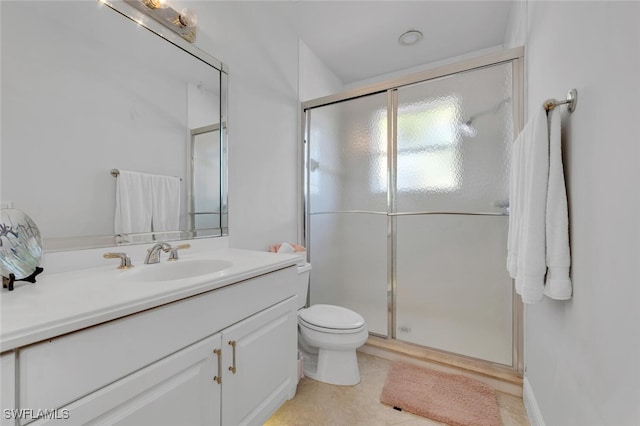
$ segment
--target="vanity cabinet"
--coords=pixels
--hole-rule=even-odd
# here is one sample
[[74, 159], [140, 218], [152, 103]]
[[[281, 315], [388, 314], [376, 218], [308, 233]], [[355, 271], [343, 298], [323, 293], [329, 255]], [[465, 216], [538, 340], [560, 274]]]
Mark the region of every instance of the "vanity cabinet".
[[[56, 410], [56, 416], [64, 421], [64, 425], [112, 425], [129, 426], [152, 425], [220, 425], [220, 402], [221, 388], [213, 379], [217, 369], [217, 362], [213, 350], [220, 347], [221, 337], [219, 333], [178, 352], [85, 397], [69, 405]], [[31, 424], [37, 425], [60, 424], [60, 420], [44, 419]]]
[[283, 269], [92, 327], [18, 349], [20, 361], [16, 371], [19, 408], [55, 410], [55, 419], [20, 419], [17, 424], [60, 424], [61, 417], [66, 425], [97, 424], [112, 425], [261, 425], [288, 399], [293, 397], [297, 383], [297, 366], [296, 362], [297, 332], [295, 284], [295, 266]]
[[267, 310], [235, 325], [222, 332], [223, 361], [222, 382], [222, 424], [238, 426], [243, 425], [261, 425], [288, 399], [293, 397], [297, 383], [297, 304], [295, 297], [283, 303]]

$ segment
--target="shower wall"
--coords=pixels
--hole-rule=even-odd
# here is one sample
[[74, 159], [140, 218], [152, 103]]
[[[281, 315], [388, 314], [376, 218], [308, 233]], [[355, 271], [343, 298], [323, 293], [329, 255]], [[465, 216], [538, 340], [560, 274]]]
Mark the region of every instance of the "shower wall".
[[509, 366], [514, 364], [514, 319], [512, 283], [505, 269], [508, 201], [508, 169], [509, 147], [514, 135], [514, 64], [509, 61], [414, 83], [307, 109], [307, 240], [312, 268], [310, 302], [342, 305], [358, 312], [367, 320], [370, 333]]

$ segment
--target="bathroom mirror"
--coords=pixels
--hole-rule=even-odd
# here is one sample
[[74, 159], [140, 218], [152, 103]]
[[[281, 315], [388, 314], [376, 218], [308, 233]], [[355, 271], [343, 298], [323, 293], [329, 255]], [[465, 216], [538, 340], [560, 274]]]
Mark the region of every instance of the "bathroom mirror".
[[[28, 213], [40, 227], [45, 252], [148, 242], [161, 238], [153, 233], [114, 235], [115, 192], [118, 177], [112, 175], [112, 169], [180, 177], [180, 225], [170, 232], [162, 232], [162, 241], [224, 235], [228, 233], [227, 222], [226, 143], [227, 70], [223, 64], [127, 4], [119, 1], [47, 2], [1, 1], [2, 62], [1, 193], [3, 207], [13, 207]], [[207, 163], [213, 168], [206, 173], [217, 178], [200, 182], [194, 192], [192, 153], [193, 130], [216, 127], [212, 136], [218, 140], [206, 151], [214, 157], [199, 162], [197, 172]], [[216, 202], [206, 206], [209, 217], [204, 221], [194, 219], [201, 211], [194, 211], [193, 192]]]

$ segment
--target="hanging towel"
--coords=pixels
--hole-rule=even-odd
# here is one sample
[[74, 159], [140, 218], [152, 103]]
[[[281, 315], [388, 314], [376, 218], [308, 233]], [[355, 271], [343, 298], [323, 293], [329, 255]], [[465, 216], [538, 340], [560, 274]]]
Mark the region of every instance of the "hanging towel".
[[[566, 192], [562, 167], [560, 140], [560, 123], [559, 112], [550, 111], [548, 118], [546, 111], [541, 107], [519, 135], [512, 148], [511, 180], [510, 187], [511, 194], [509, 226], [507, 268], [515, 283], [516, 292], [520, 294], [524, 303], [535, 303], [541, 301], [544, 295], [554, 298], [566, 299], [571, 297], [571, 286], [569, 278], [568, 223]], [[545, 276], [548, 283], [545, 288]]]
[[[526, 163], [524, 157], [524, 149], [525, 139], [528, 139], [533, 124], [527, 123], [514, 142], [512, 146], [511, 157], [510, 182], [509, 219], [509, 228], [507, 246], [508, 251], [507, 258], [507, 269], [511, 277], [515, 279], [517, 276], [517, 269], [520, 239], [524, 208], [522, 204], [524, 197], [524, 179]], [[521, 292], [517, 291], [518, 295]]]
[[152, 188], [151, 175], [135, 172], [120, 170], [116, 185], [116, 205], [114, 219], [114, 229], [116, 235], [135, 233], [140, 233], [151, 232], [152, 228]]
[[180, 179], [176, 177], [157, 175], [151, 175], [152, 187], [152, 227], [154, 232], [171, 231], [175, 231], [179, 230], [180, 220]]
[[565, 300], [572, 297], [572, 287], [569, 274], [570, 264], [569, 231], [567, 198], [562, 159], [561, 144], [561, 117], [557, 107], [548, 112], [549, 122], [549, 169], [546, 216], [546, 255], [547, 273], [544, 294], [548, 297], [558, 300]]

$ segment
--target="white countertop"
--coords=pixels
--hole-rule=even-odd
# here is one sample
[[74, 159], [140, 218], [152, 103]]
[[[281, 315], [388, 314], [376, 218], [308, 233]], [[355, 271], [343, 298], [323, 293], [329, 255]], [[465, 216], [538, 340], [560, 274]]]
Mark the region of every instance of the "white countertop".
[[[213, 259], [229, 261], [233, 265], [227, 269], [207, 275], [173, 281], [147, 282], [137, 281], [126, 273], [156, 266], [134, 262], [135, 268], [128, 270], [118, 270], [115, 265], [47, 275], [46, 272], [37, 277], [37, 284], [19, 282], [11, 293], [4, 288], [0, 293], [0, 352], [6, 351], [165, 304], [294, 265], [300, 260], [298, 256], [246, 250], [224, 248], [200, 253], [180, 253], [180, 260], [199, 259]], [[160, 262], [167, 262], [165, 257]]]

